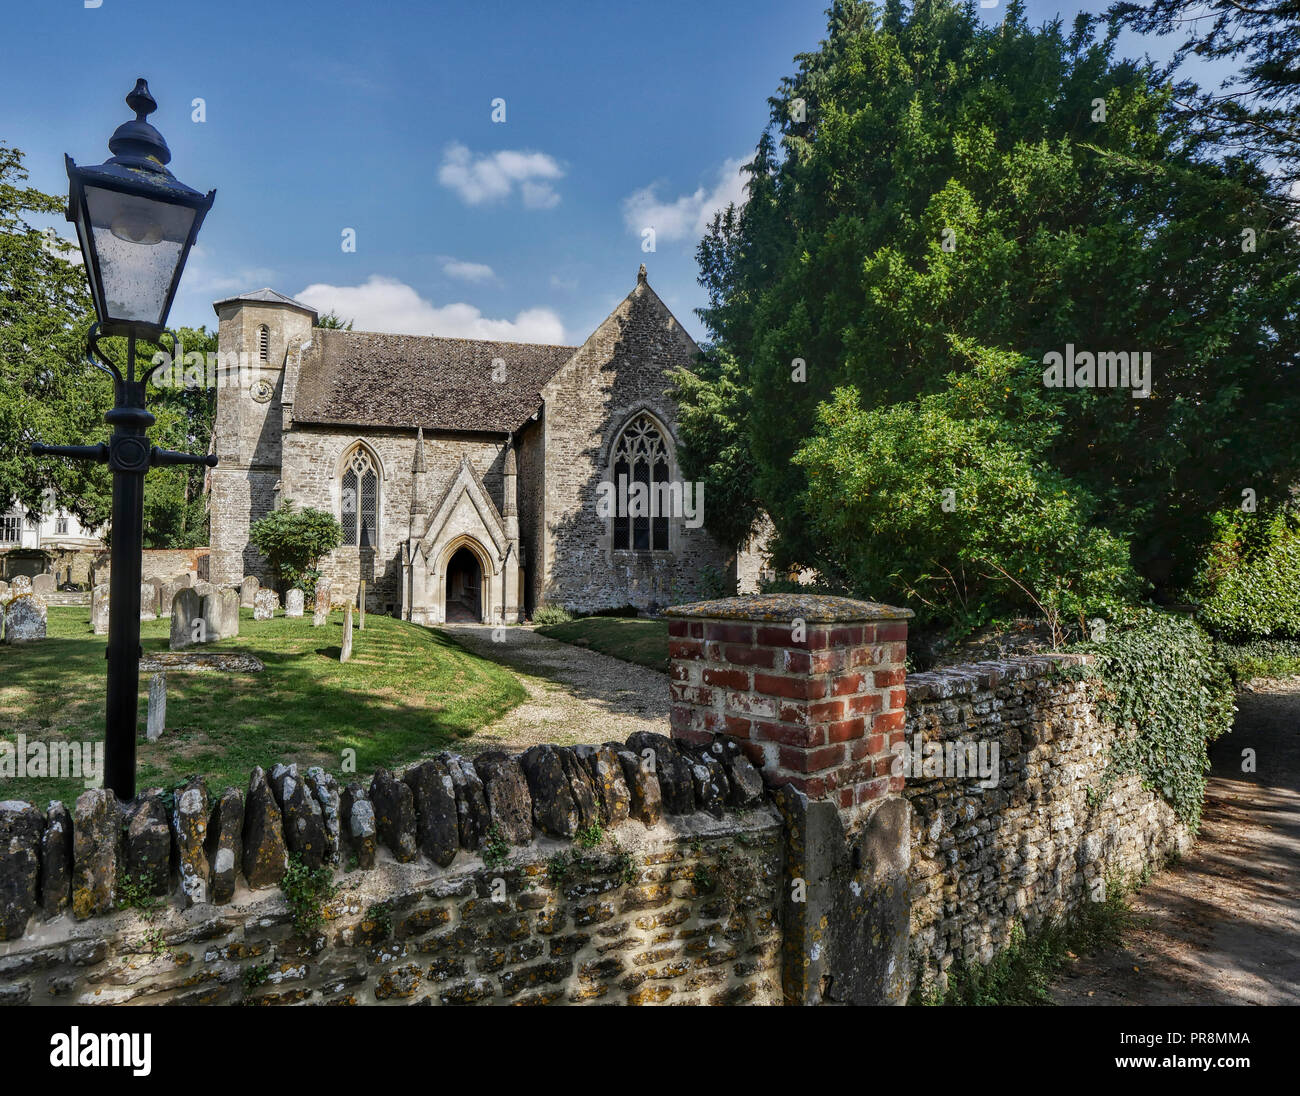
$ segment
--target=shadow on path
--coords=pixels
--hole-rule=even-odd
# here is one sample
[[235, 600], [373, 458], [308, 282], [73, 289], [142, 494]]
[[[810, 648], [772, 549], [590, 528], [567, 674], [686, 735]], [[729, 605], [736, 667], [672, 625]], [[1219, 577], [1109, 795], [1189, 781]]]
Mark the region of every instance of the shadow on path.
[[[1138, 923], [1125, 933], [1125, 946], [1115, 953], [1080, 959], [1052, 991], [1060, 1004], [1300, 1004], [1300, 679], [1263, 684], [1258, 692], [1239, 692], [1234, 730], [1211, 747], [1212, 768], [1199, 836], [1191, 853], [1174, 867], [1156, 876], [1131, 901]], [[1243, 750], [1254, 750], [1257, 772], [1242, 773]]]

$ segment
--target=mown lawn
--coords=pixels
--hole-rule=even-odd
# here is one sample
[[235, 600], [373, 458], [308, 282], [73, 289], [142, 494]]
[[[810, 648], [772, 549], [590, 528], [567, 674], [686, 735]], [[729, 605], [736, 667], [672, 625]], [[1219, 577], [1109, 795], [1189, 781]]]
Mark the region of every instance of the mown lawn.
[[[244, 651], [257, 656], [267, 667], [259, 674], [169, 671], [166, 733], [154, 744], [144, 738], [149, 674], [142, 673], [137, 787], [170, 786], [196, 772], [205, 775], [218, 793], [227, 783], [245, 789], [251, 767], [285, 761], [320, 765], [346, 781], [352, 775], [341, 771], [344, 749], [356, 750], [356, 772], [368, 778], [375, 768], [395, 766], [463, 740], [526, 698], [525, 690], [510, 670], [482, 659], [430, 630], [388, 617], [367, 615], [365, 632], [355, 629], [352, 660], [339, 664], [344, 614], [335, 611], [327, 625], [314, 629], [310, 617], [253, 622], [251, 610], [243, 610], [240, 635], [199, 649]], [[93, 741], [103, 739], [106, 637], [91, 632], [88, 606], [50, 608], [47, 640], [24, 646], [0, 645], [0, 736]], [[85, 785], [76, 779], [0, 779], [0, 799], [29, 799], [43, 807], [48, 799], [75, 800]], [[145, 656], [168, 648], [169, 620], [141, 623]]]
[[636, 618], [612, 617], [588, 617], [566, 623], [539, 627], [538, 632], [551, 638], [579, 646], [583, 646], [607, 655], [663, 672], [669, 670], [667, 621]]

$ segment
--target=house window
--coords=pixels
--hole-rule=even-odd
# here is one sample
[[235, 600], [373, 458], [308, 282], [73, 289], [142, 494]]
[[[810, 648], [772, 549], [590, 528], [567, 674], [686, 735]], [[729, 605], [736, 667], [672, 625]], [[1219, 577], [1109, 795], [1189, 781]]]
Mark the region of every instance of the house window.
[[55, 531], [56, 535], [67, 535], [68, 531], [68, 520], [67, 516], [63, 514], [59, 514], [56, 518], [56, 526]]
[[[645, 484], [648, 490], [648, 499], [660, 500], [659, 485], [668, 483], [671, 475], [668, 445], [659, 427], [649, 415], [639, 414], [624, 428], [614, 447], [612, 457], [612, 481], [620, 504], [612, 519], [613, 548], [617, 550], [666, 551], [669, 547], [669, 515], [649, 516], [642, 512], [633, 517], [631, 501], [642, 493], [634, 489], [634, 484]], [[620, 502], [625, 498], [630, 502], [626, 509]]]
[[258, 327], [258, 352], [260, 362], [266, 362], [269, 360], [269, 328], [265, 325]]
[[373, 548], [378, 548], [377, 531], [378, 497], [379, 480], [375, 461], [367, 449], [359, 447], [352, 452], [345, 465], [341, 485], [341, 520], [343, 528], [343, 545], [358, 546], [361, 542], [361, 528], [366, 528], [368, 545]]
[[20, 514], [6, 514], [0, 516], [0, 543], [21, 543], [22, 519]]

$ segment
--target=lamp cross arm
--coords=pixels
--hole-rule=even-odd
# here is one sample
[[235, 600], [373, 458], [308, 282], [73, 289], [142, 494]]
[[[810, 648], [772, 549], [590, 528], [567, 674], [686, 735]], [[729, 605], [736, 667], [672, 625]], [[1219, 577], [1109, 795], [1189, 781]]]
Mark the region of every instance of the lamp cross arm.
[[82, 460], [88, 460], [104, 463], [109, 460], [109, 447], [105, 444], [101, 444], [86, 446], [71, 446], [47, 445], [40, 443], [32, 443], [30, 452], [35, 456], [59, 456]]
[[197, 465], [211, 467], [216, 467], [218, 463], [218, 458], [216, 454], [198, 455], [169, 450], [154, 446], [151, 451], [150, 466]]

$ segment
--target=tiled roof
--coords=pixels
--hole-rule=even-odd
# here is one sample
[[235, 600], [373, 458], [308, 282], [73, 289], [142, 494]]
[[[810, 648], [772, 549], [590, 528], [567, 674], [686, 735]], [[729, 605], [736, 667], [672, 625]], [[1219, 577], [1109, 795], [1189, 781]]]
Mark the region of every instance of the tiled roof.
[[575, 347], [361, 332], [313, 328], [310, 347], [303, 351], [293, 414], [295, 422], [409, 428], [423, 427], [427, 430], [504, 433], [519, 429], [541, 405], [540, 389], [575, 352]]
[[290, 297], [269, 288], [264, 288], [259, 290], [244, 293], [215, 302], [213, 306], [215, 311], [225, 304], [236, 302], [253, 302], [286, 304], [316, 315], [316, 310]]

